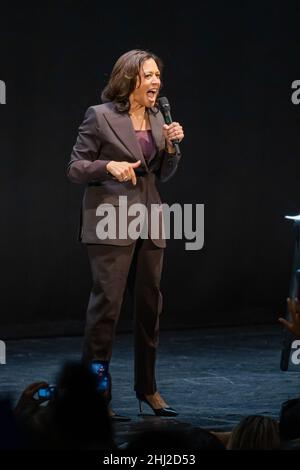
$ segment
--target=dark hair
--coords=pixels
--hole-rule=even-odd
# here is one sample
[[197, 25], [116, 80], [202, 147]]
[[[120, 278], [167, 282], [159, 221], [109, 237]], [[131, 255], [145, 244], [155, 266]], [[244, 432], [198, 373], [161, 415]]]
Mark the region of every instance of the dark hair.
[[107, 102], [111, 101], [114, 102], [116, 109], [120, 112], [128, 112], [130, 107], [129, 98], [130, 95], [135, 89], [138, 76], [140, 77], [140, 68], [143, 62], [149, 59], [153, 59], [156, 63], [161, 73], [162, 73], [163, 65], [161, 59], [151, 52], [136, 49], [128, 52], [119, 57], [114, 66], [110, 76], [109, 82], [103, 90], [101, 96], [102, 102]]
[[136, 434], [130, 440], [126, 450], [130, 454], [141, 452], [154, 453], [158, 451], [162, 453], [168, 451], [172, 453], [179, 452], [179, 453], [203, 450], [225, 450], [224, 446], [218, 438], [205, 429], [199, 428], [194, 428], [187, 430], [183, 428], [173, 429], [170, 427], [166, 427], [160, 429], [146, 430]]
[[290, 440], [300, 438], [300, 398], [291, 399], [281, 404], [279, 428], [280, 436], [282, 440]]
[[274, 450], [279, 448], [280, 442], [277, 422], [270, 417], [255, 415], [251, 415], [241, 420], [239, 424], [234, 429], [232, 433], [227, 447], [232, 450]]

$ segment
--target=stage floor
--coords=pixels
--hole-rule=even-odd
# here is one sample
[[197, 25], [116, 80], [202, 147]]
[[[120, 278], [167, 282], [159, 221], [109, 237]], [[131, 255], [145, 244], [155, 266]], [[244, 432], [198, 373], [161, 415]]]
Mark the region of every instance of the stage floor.
[[[119, 444], [126, 441], [131, 434], [152, 426], [204, 427], [217, 430], [230, 430], [244, 416], [251, 414], [263, 414], [277, 418], [283, 401], [300, 395], [300, 366], [291, 365], [287, 372], [281, 372], [279, 367], [282, 331], [280, 326], [253, 326], [247, 327], [215, 328], [161, 332], [157, 369], [157, 381], [159, 389], [168, 403], [181, 413], [176, 418], [161, 418], [153, 416], [150, 409], [144, 404], [145, 415], [139, 416], [138, 404], [133, 391], [133, 338], [131, 334], [117, 334], [111, 366], [113, 381], [113, 408], [118, 412], [129, 416], [133, 419], [128, 423], [115, 423], [116, 439]], [[15, 402], [24, 388], [34, 381], [45, 380], [52, 385], [64, 361], [80, 360], [82, 338], [74, 337], [58, 337], [60, 338], [30, 339], [7, 342], [7, 365], [0, 365], [0, 397], [9, 394]]]

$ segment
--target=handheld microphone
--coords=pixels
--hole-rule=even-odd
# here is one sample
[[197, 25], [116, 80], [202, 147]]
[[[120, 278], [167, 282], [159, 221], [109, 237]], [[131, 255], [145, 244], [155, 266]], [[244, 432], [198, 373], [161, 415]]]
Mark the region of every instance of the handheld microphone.
[[[165, 97], [159, 97], [158, 100], [159, 106], [164, 118], [166, 124], [169, 125], [173, 122], [170, 111], [170, 105], [168, 99]], [[179, 140], [175, 139], [171, 141], [174, 148], [175, 148], [176, 154], [180, 154]]]

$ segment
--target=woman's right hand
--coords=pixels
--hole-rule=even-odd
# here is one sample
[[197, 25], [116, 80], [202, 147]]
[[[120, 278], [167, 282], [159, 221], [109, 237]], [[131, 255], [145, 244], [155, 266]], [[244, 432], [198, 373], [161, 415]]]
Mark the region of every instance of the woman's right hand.
[[119, 182], [122, 182], [131, 180], [133, 185], [136, 185], [137, 180], [136, 177], [134, 169], [141, 165], [141, 160], [138, 160], [138, 161], [134, 163], [130, 163], [125, 161], [121, 162], [114, 161], [110, 161], [106, 166], [107, 171], [113, 175]]

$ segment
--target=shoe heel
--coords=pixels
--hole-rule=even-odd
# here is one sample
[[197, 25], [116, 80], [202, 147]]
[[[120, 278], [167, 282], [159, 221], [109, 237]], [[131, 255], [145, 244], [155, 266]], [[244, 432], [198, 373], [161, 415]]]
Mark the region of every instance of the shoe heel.
[[152, 410], [156, 416], [166, 416], [173, 417], [178, 415], [177, 411], [169, 406], [158, 408], [154, 408], [154, 407], [149, 401], [146, 397], [145, 395], [139, 394], [137, 392], [136, 396], [138, 400], [139, 403], [140, 413], [142, 413], [142, 402], [146, 403]]
[[139, 410], [141, 414], [142, 412], [142, 401], [140, 400], [138, 400], [139, 404]]

